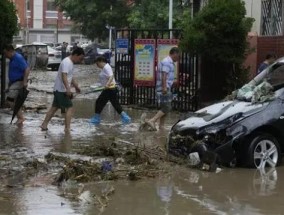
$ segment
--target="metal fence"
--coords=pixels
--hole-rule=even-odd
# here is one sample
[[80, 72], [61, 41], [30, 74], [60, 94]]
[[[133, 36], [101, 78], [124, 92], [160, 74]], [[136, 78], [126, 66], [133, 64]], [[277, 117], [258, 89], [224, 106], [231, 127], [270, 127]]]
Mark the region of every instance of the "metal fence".
[[261, 9], [261, 35], [270, 35], [268, 36], [275, 35], [282, 35], [283, 16], [282, 12], [283, 8], [283, 0], [262, 0]]
[[[172, 38], [177, 39], [181, 39], [182, 35], [180, 30], [155, 30], [121, 29], [115, 31], [115, 38], [128, 38], [128, 47], [129, 49], [127, 54], [120, 54], [115, 51], [115, 78], [123, 86], [120, 92], [120, 103], [126, 105], [136, 105], [144, 107], [155, 107], [157, 103], [155, 91], [155, 87], [141, 86], [134, 86], [134, 40], [137, 39], [159, 39], [167, 39]], [[173, 105], [172, 103], [173, 109], [180, 111], [195, 111], [198, 107], [198, 85], [199, 81], [198, 68], [198, 58], [188, 53], [181, 53], [179, 64], [178, 84], [172, 88], [174, 96]]]

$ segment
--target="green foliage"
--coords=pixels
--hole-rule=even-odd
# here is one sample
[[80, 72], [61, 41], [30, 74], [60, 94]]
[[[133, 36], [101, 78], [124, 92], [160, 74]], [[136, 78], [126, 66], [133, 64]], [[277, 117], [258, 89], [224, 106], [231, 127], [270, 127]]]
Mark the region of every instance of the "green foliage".
[[219, 82], [224, 84], [221, 89], [224, 93], [228, 93], [233, 89], [240, 87], [243, 83], [247, 81], [247, 69], [242, 66], [244, 60], [248, 49], [247, 36], [254, 20], [251, 18], [245, 18], [246, 12], [243, 0], [209, 0], [209, 2], [189, 23], [185, 29], [184, 36], [180, 44], [181, 48], [185, 51], [199, 54], [202, 58], [202, 63], [219, 65], [219, 68], [226, 68], [225, 71], [212, 71], [220, 74], [223, 79]]
[[1, 0], [0, 3], [0, 45], [1, 51], [4, 44], [12, 43], [13, 37], [18, 31], [18, 21], [16, 13], [16, 9], [14, 4], [8, 0]]
[[247, 48], [247, 42], [246, 40], [247, 34], [251, 27], [253, 20], [250, 18], [245, 18], [246, 11], [245, 9], [244, 2], [240, 0], [210, 0], [207, 6], [204, 7], [190, 23], [185, 30], [184, 38], [181, 42], [181, 47], [185, 50], [203, 55], [212, 60], [217, 62], [234, 63], [239, 63], [243, 60], [244, 54]]
[[[128, 17], [129, 27], [134, 28], [138, 28], [142, 29], [149, 28], [147, 29], [155, 28], [157, 29], [168, 28], [169, 12], [169, 1], [159, 0], [136, 0], [134, 5], [131, 9], [130, 13]], [[185, 20], [189, 20], [190, 14], [190, 10], [188, 7], [184, 7], [180, 5], [180, 1], [173, 1], [173, 28], [182, 28], [185, 24]]]
[[127, 18], [126, 18], [129, 9], [126, 5], [126, 1], [122, 0], [83, 0], [55, 0], [56, 5], [58, 5], [61, 10], [65, 12], [67, 16], [70, 16], [71, 20], [76, 23], [76, 28], [84, 35], [90, 39], [100, 38], [101, 39], [108, 37], [108, 30], [106, 29], [106, 25], [113, 26], [119, 28], [127, 26]]

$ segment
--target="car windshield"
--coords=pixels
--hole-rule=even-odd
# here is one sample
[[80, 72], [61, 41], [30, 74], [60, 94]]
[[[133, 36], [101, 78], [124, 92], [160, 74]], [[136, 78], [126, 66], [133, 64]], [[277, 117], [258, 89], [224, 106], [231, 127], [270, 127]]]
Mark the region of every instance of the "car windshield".
[[233, 92], [228, 98], [229, 98], [255, 103], [260, 103], [272, 100], [278, 96], [274, 93], [278, 90], [283, 88], [284, 86], [284, 58], [280, 58], [274, 63], [268, 67], [254, 78], [248, 83], [246, 84], [241, 88]]
[[267, 74], [264, 78], [265, 80], [273, 86], [276, 86], [284, 83], [284, 63], [280, 62], [272, 66]]

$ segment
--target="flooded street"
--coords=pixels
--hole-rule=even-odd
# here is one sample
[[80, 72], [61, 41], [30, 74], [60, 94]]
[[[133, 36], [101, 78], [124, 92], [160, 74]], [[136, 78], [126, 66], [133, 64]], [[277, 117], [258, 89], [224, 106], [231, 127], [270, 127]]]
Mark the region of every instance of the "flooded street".
[[[146, 131], [139, 131], [140, 117], [145, 111], [149, 117], [155, 114], [155, 110], [139, 109], [124, 107], [132, 118], [132, 123], [128, 125], [121, 125], [120, 116], [114, 112], [113, 108], [108, 104], [102, 114], [102, 124], [96, 127], [88, 123], [89, 118], [93, 115], [95, 102], [98, 93], [85, 93], [90, 85], [96, 82], [98, 72], [92, 70], [86, 66], [79, 66], [76, 75], [83, 91], [82, 95], [77, 95], [74, 100], [75, 113], [72, 121], [70, 134], [64, 134], [64, 120], [60, 112], [51, 121], [47, 132], [41, 131], [39, 127], [52, 101], [52, 88], [56, 72], [33, 72], [32, 77], [33, 83], [29, 86], [30, 92], [26, 105], [26, 120], [22, 128], [10, 124], [11, 112], [7, 109], [0, 109], [0, 215], [21, 214], [29, 215], [58, 214], [78, 214], [91, 215], [95, 214], [112, 215], [162, 215], [229, 214], [238, 215], [243, 214], [250, 215], [283, 214], [284, 182], [284, 169], [283, 165], [274, 169], [267, 169], [264, 173], [254, 169], [234, 168], [236, 169], [225, 168], [216, 173], [203, 171], [189, 168], [172, 163], [160, 163], [161, 169], [150, 177], [143, 177], [137, 180], [129, 180], [125, 177], [114, 180], [102, 180], [83, 182], [76, 182], [72, 180], [63, 181], [60, 185], [56, 184], [54, 179], [58, 174], [59, 169], [56, 161], [48, 165], [46, 161], [48, 153], [64, 155], [88, 161], [92, 156], [81, 156], [76, 153], [80, 148], [96, 146], [111, 141], [118, 140], [126, 144], [134, 143], [146, 146], [165, 148], [168, 131], [179, 116], [179, 113], [172, 112], [167, 119], [165, 129], [156, 132]], [[168, 171], [161, 170], [165, 166]], [[128, 173], [121, 171], [121, 175]]]

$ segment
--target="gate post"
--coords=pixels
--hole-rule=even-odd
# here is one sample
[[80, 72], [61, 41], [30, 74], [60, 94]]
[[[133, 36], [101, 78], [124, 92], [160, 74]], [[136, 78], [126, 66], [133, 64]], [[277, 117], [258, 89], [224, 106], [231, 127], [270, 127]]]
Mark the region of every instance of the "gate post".
[[1, 71], [0, 69], [1, 73], [1, 107], [4, 107], [5, 100], [5, 96], [6, 80], [6, 59], [2, 51], [1, 64]]

